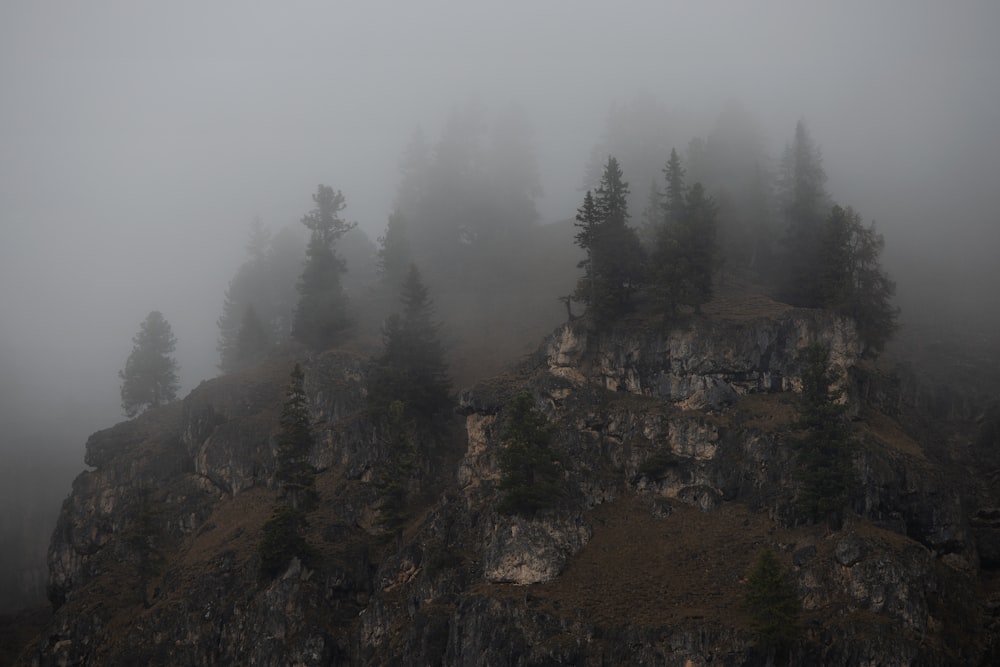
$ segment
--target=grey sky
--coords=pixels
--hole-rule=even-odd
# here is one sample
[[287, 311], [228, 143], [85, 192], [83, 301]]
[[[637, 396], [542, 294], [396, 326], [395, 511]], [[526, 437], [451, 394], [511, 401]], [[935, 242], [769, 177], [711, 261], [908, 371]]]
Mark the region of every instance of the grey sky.
[[493, 111], [516, 101], [533, 120], [545, 196], [539, 208], [546, 221], [574, 214], [583, 167], [610, 104], [645, 90], [687, 118], [693, 131], [707, 132], [724, 102], [735, 97], [762, 121], [775, 151], [791, 136], [795, 121], [804, 118], [822, 149], [834, 196], [880, 222], [896, 252], [925, 253], [934, 271], [938, 253], [976, 267], [997, 251], [994, 195], [998, 186], [1000, 90], [999, 2], [979, 2], [372, 2], [70, 2], [4, 1], [0, 12], [0, 355], [53, 392], [85, 394], [117, 414], [117, 377], [138, 325], [150, 310], [159, 308], [174, 326], [185, 390], [211, 373], [216, 321], [227, 281], [242, 258], [244, 231], [255, 214], [272, 228], [300, 218], [318, 182], [344, 190], [348, 215], [375, 238], [389, 213], [399, 153], [418, 123], [433, 141], [449, 109], [475, 95]]

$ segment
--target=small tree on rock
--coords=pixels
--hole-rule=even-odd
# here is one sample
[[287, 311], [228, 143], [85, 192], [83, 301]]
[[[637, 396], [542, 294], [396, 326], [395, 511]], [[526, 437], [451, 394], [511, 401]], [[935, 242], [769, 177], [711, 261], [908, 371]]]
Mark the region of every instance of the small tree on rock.
[[504, 437], [506, 444], [500, 455], [501, 478], [499, 488], [503, 494], [497, 510], [505, 514], [517, 514], [530, 517], [540, 510], [551, 507], [564, 497], [566, 492], [559, 465], [550, 449], [553, 432], [544, 415], [534, 407], [534, 399], [530, 394], [522, 393], [517, 395], [509, 405], [509, 413]]
[[122, 407], [127, 417], [132, 418], [148, 408], [157, 407], [175, 400], [179, 385], [177, 375], [177, 364], [172, 355], [177, 344], [169, 323], [159, 311], [152, 311], [140, 326], [140, 330], [133, 338], [133, 347], [123, 370], [119, 371], [119, 376], [122, 381], [121, 390]]

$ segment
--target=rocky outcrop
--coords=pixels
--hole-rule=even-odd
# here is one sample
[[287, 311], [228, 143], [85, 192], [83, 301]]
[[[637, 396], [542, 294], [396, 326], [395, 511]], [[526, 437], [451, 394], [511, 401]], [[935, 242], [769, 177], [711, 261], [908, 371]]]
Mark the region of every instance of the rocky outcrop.
[[[983, 664], [998, 651], [991, 624], [981, 565], [996, 567], [996, 516], [985, 510], [970, 518], [964, 491], [912, 441], [866, 420], [856, 382], [859, 345], [849, 321], [818, 311], [787, 309], [770, 319], [693, 319], [673, 330], [630, 324], [599, 336], [572, 324], [559, 328], [525, 365], [463, 392], [456, 419], [464, 426], [457, 444], [446, 429], [419, 445], [426, 459], [410, 481], [411, 520], [395, 540], [380, 534], [372, 475], [387, 458], [379, 418], [364, 409], [368, 366], [351, 353], [332, 351], [305, 362], [305, 386], [313, 419], [320, 505], [309, 517], [313, 558], [293, 561], [275, 581], [258, 581], [257, 544], [274, 502], [274, 441], [290, 360], [204, 383], [183, 401], [93, 435], [87, 445], [87, 465], [66, 502], [50, 550], [50, 596], [59, 609], [26, 664], [320, 664], [479, 665], [594, 664], [728, 665], [766, 664], [740, 603], [742, 579], [754, 549], [771, 548], [787, 566], [804, 606], [801, 634], [784, 656], [790, 664]], [[816, 341], [829, 347], [850, 396], [861, 442], [854, 463], [859, 482], [844, 530], [802, 524], [795, 509], [794, 395], [801, 387], [800, 352]], [[563, 501], [528, 518], [498, 514], [500, 466], [510, 398], [526, 391], [554, 428], [553, 455], [560, 463], [566, 490]], [[149, 548], [165, 557], [159, 573], [141, 574]], [[654, 574], [626, 586], [607, 582], [628, 582], [629, 566]]]

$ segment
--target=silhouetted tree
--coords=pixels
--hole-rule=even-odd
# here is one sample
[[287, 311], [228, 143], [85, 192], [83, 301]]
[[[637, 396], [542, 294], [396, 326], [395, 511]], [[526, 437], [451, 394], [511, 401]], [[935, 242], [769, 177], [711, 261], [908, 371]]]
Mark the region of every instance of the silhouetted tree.
[[500, 455], [501, 478], [498, 489], [503, 493], [497, 511], [506, 514], [518, 514], [529, 517], [539, 510], [551, 507], [567, 494], [559, 465], [550, 449], [554, 431], [542, 413], [535, 408], [533, 397], [525, 392], [517, 395], [507, 407], [509, 411], [504, 436], [506, 444]]
[[880, 257], [884, 244], [884, 238], [876, 232], [874, 224], [866, 228], [862, 223], [860, 215], [850, 207], [833, 206], [822, 230], [819, 270], [819, 285], [820, 305], [850, 317], [855, 321], [866, 355], [873, 356], [880, 352], [896, 330], [898, 313], [891, 300], [895, 292], [895, 284], [881, 268]]
[[222, 312], [217, 321], [219, 332], [217, 347], [219, 355], [219, 370], [229, 372], [246, 365], [247, 359], [242, 357], [240, 337], [246, 323], [247, 310], [251, 307], [269, 345], [282, 343], [290, 334], [291, 321], [297, 299], [295, 283], [302, 270], [304, 254], [301, 235], [296, 229], [286, 228], [272, 236], [262, 225], [258, 218], [251, 224], [247, 246], [247, 258], [230, 281], [226, 293]]
[[341, 283], [341, 276], [346, 270], [344, 263], [336, 254], [335, 245], [342, 236], [355, 227], [355, 223], [347, 223], [338, 215], [345, 205], [342, 193], [322, 184], [313, 196], [316, 207], [302, 219], [303, 224], [312, 231], [306, 254], [306, 264], [298, 283], [300, 297], [296, 311], [292, 331], [295, 338], [313, 349], [323, 349], [335, 343], [341, 336], [350, 323], [347, 310], [347, 298]]
[[666, 182], [666, 195], [663, 202], [662, 221], [658, 228], [652, 255], [650, 280], [654, 299], [661, 311], [668, 316], [674, 313], [678, 305], [687, 305], [700, 312], [701, 306], [712, 298], [713, 290], [713, 277], [720, 264], [717, 241], [717, 206], [705, 193], [702, 185], [698, 182], [689, 188], [685, 185], [684, 172], [676, 151], [672, 149], [670, 158], [664, 171]]
[[403, 284], [412, 262], [409, 241], [407, 234], [405, 217], [398, 210], [389, 216], [385, 234], [379, 238], [379, 247], [377, 251], [377, 261], [380, 277], [383, 284], [392, 286], [394, 289]]
[[370, 401], [375, 409], [384, 410], [395, 401], [401, 401], [410, 416], [425, 425], [451, 403], [450, 389], [443, 349], [438, 333], [438, 325], [434, 320], [433, 305], [416, 265], [411, 265], [407, 278], [402, 287], [401, 296], [402, 313], [389, 316], [383, 328], [383, 352], [376, 360], [377, 370], [370, 389]]
[[577, 287], [576, 298], [588, 305], [588, 315], [595, 326], [604, 327], [631, 308], [631, 296], [643, 279], [644, 254], [636, 233], [628, 224], [628, 184], [622, 179], [622, 172], [615, 157], [609, 157], [600, 186], [594, 195], [587, 191], [582, 208], [578, 209], [576, 243], [587, 252], [587, 258], [579, 265], [586, 270]]
[[304, 388], [304, 375], [300, 365], [296, 363], [291, 373], [290, 380], [280, 419], [280, 430], [276, 437], [276, 477], [281, 489], [279, 499], [269, 520], [265, 523], [258, 548], [260, 580], [265, 581], [279, 575], [295, 556], [307, 563], [313, 556], [313, 550], [304, 537], [308, 528], [307, 514], [315, 505], [317, 498], [315, 488], [315, 470], [309, 461], [312, 439], [307, 397]]
[[164, 558], [159, 542], [161, 535], [160, 523], [161, 513], [149, 489], [144, 487], [139, 490], [136, 515], [124, 536], [126, 543], [137, 553], [139, 586], [142, 595], [144, 607], [148, 608], [150, 604], [148, 589], [150, 578], [160, 573]]
[[176, 340], [169, 324], [159, 311], [152, 311], [142, 323], [139, 331], [133, 338], [133, 347], [123, 370], [119, 371], [119, 376], [122, 381], [121, 390], [122, 407], [127, 417], [133, 417], [150, 407], [156, 407], [175, 400], [179, 385], [177, 375], [177, 364], [172, 355], [176, 346]]
[[820, 151], [810, 137], [804, 123], [800, 121], [796, 126], [793, 142], [786, 149], [781, 165], [781, 202], [786, 224], [784, 243], [781, 260], [783, 275], [779, 289], [781, 296], [793, 305], [815, 307], [821, 303], [818, 266], [820, 261], [822, 224], [829, 205], [829, 198], [825, 190], [826, 173], [823, 169]]

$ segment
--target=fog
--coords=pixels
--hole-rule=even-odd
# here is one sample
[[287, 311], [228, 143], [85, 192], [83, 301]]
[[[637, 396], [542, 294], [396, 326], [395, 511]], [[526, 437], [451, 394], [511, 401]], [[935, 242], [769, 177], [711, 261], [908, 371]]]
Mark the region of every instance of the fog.
[[[905, 317], [915, 328], [955, 323], [985, 333], [996, 310], [998, 231], [995, 197], [1000, 161], [998, 3], [927, 1], [808, 3], [774, 2], [286, 2], [46, 2], [11, 0], [0, 4], [0, 153], [0, 457], [12, 461], [38, 456], [80, 470], [87, 434], [121, 419], [118, 375], [145, 314], [159, 309], [174, 327], [183, 394], [217, 372], [216, 327], [228, 281], [245, 257], [246, 228], [255, 215], [274, 231], [302, 217], [319, 182], [344, 191], [347, 215], [374, 241], [383, 231], [397, 190], [399, 157], [417, 126], [434, 142], [452, 110], [474, 102], [494, 115], [516, 104], [531, 125], [543, 194], [535, 201], [541, 223], [570, 219], [580, 204], [586, 167], [611, 109], [647, 95], [667, 112], [678, 151], [710, 131], [724, 106], [735, 100], [758, 120], [770, 154], [777, 156], [802, 118], [821, 149], [833, 197], [879, 225]], [[68, 472], [43, 482], [57, 500], [68, 492]]]

